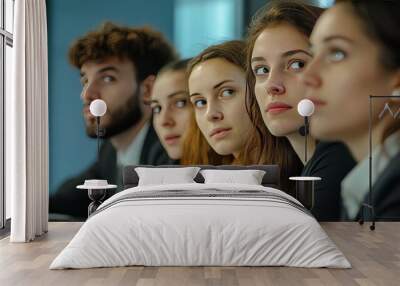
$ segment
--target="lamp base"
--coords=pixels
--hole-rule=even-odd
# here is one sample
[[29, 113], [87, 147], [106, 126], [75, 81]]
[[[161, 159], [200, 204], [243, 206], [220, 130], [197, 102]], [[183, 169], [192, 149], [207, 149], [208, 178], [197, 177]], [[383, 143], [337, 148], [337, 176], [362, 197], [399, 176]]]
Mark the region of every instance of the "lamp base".
[[106, 190], [104, 189], [88, 189], [88, 194], [89, 198], [93, 201], [89, 204], [88, 209], [88, 217], [97, 210], [97, 209], [101, 204], [106, 195]]
[[308, 210], [312, 210], [314, 206], [314, 200], [315, 194], [314, 196], [315, 182], [313, 181], [296, 181], [296, 199], [298, 199]]
[[301, 202], [308, 210], [312, 210], [314, 206], [315, 200], [315, 185], [316, 181], [320, 181], [322, 179], [319, 177], [313, 177], [302, 176], [298, 177], [291, 177], [288, 179], [296, 181], [296, 189], [295, 198]]

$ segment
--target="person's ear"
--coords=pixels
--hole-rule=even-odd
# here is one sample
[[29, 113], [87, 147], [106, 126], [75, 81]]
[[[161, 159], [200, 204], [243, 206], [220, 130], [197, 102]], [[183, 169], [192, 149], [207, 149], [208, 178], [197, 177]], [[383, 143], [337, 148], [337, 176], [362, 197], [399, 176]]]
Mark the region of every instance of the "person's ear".
[[155, 75], [150, 75], [144, 79], [141, 84], [142, 95], [142, 99], [143, 103], [147, 105], [150, 103], [151, 97], [152, 92], [154, 84], [156, 77]]

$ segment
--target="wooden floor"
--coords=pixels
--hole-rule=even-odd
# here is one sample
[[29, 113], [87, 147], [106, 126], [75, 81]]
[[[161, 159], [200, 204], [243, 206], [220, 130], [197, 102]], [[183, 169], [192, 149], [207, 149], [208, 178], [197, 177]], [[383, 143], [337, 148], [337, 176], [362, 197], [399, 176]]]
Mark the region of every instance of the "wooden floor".
[[354, 268], [348, 270], [328, 269], [312, 269], [281, 267], [131, 267], [76, 270], [48, 270], [50, 263], [79, 229], [82, 223], [57, 223], [49, 224], [49, 233], [31, 243], [23, 244], [9, 243], [8, 237], [0, 241], [0, 286], [35, 285], [50, 285], [54, 286], [63, 285], [73, 286], [78, 285], [128, 285], [144, 286], [163, 285], [171, 286], [188, 285], [225, 285], [229, 286], [240, 285], [258, 286], [265, 285], [348, 285], [382, 285], [386, 286], [395, 285], [400, 285], [400, 223], [390, 222], [377, 224], [377, 229], [373, 232], [369, 230], [368, 225], [361, 226], [356, 223], [343, 222], [335, 223], [322, 223], [323, 227], [349, 260]]

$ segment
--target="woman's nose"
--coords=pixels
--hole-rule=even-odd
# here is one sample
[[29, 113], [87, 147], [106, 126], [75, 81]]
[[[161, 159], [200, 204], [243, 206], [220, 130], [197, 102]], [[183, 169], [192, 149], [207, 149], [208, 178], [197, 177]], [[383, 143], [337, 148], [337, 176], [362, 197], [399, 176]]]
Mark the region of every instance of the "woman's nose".
[[163, 127], [171, 127], [175, 126], [176, 123], [172, 115], [171, 110], [168, 110], [168, 109], [163, 112], [162, 111], [161, 118], [161, 123]]
[[281, 95], [285, 93], [286, 91], [285, 87], [283, 83], [283, 76], [279, 70], [272, 70], [269, 75], [269, 77], [266, 83], [266, 90], [268, 95], [273, 96]]
[[273, 96], [284, 94], [285, 92], [285, 86], [284, 88], [283, 84], [277, 83], [270, 83], [267, 88], [267, 93], [270, 95], [275, 95]]
[[224, 116], [223, 112], [219, 110], [219, 109], [215, 107], [210, 104], [209, 105], [207, 111], [206, 118], [207, 116], [207, 120], [212, 121], [216, 121], [221, 120], [225, 117]]
[[300, 75], [301, 82], [307, 86], [308, 87], [316, 88], [320, 87], [322, 83], [322, 79], [320, 75], [321, 73], [322, 62], [319, 56], [315, 56], [308, 64], [305, 69]]

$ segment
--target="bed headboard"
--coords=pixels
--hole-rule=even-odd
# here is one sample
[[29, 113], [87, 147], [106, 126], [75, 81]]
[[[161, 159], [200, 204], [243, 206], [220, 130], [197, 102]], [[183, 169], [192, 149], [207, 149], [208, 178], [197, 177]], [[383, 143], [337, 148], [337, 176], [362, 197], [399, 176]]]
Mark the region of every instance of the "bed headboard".
[[[222, 165], [218, 166], [206, 165], [195, 165], [203, 169], [214, 169], [237, 170], [242, 170], [251, 169], [264, 170], [266, 173], [262, 180], [262, 185], [279, 189], [280, 187], [280, 169], [278, 165], [252, 165], [248, 166], [230, 165]], [[153, 168], [151, 167], [168, 168], [187, 167], [189, 166], [177, 165], [162, 165], [158, 166], [146, 165], [133, 165], [124, 167], [123, 172], [123, 188], [125, 189], [137, 186], [138, 184], [139, 178], [135, 170], [136, 167], [146, 167]], [[194, 180], [199, 183], [203, 183], [204, 179], [199, 171]]]

